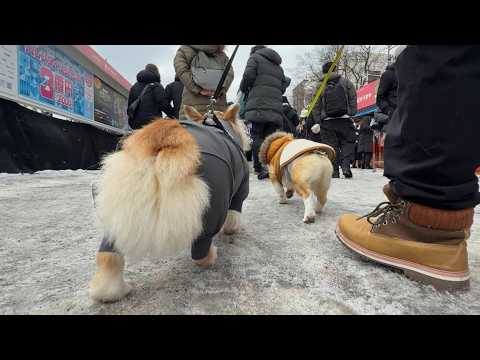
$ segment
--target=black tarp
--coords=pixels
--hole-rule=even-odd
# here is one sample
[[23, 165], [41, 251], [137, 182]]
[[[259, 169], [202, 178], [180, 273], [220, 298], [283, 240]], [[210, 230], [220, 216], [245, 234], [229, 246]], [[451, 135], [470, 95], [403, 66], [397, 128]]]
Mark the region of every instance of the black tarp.
[[99, 163], [103, 155], [116, 149], [120, 136], [106, 132], [90, 125], [66, 121], [32, 111], [12, 101], [0, 99], [0, 172], [8, 173], [33, 172], [42, 170], [87, 169], [98, 169]]

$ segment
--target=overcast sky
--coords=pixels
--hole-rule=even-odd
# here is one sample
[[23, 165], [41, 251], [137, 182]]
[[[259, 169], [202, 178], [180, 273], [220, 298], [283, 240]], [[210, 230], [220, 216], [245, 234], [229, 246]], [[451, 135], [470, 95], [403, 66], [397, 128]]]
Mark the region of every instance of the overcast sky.
[[[136, 74], [148, 63], [155, 63], [159, 68], [163, 85], [165, 86], [169, 83], [174, 80], [174, 74], [173, 59], [177, 49], [181, 45], [92, 45], [97, 52], [102, 56], [132, 84], [136, 82]], [[295, 84], [294, 74], [294, 69], [297, 64], [297, 56], [302, 55], [316, 46], [312, 45], [273, 45], [268, 46], [276, 50], [282, 58], [282, 66], [286, 75], [292, 78], [292, 84], [287, 91], [288, 96]], [[228, 101], [234, 101], [248, 58], [250, 49], [254, 45], [241, 45], [234, 60], [233, 64], [235, 75], [234, 81], [228, 92]], [[226, 51], [229, 56], [233, 50], [235, 45], [229, 45]]]

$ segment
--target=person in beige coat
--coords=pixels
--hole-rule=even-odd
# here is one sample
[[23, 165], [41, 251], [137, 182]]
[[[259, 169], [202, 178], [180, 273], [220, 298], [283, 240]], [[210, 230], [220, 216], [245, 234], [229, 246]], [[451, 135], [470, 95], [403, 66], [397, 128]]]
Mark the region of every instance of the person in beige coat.
[[[177, 51], [174, 61], [175, 72], [178, 77], [184, 86], [179, 116], [180, 120], [186, 120], [184, 112], [184, 106], [188, 105], [193, 107], [202, 114], [207, 112], [207, 109], [210, 102], [210, 98], [213, 94], [215, 90], [207, 90], [202, 88], [194, 82], [191, 69], [191, 63], [198, 51], [203, 51], [209, 56], [213, 56], [218, 57], [218, 62], [223, 63], [227, 65], [229, 59], [224, 50], [226, 45], [182, 45]], [[216, 102], [215, 110], [221, 111], [225, 111], [227, 107], [226, 94], [233, 80], [234, 76], [233, 67], [231, 67], [225, 81], [221, 92]]]

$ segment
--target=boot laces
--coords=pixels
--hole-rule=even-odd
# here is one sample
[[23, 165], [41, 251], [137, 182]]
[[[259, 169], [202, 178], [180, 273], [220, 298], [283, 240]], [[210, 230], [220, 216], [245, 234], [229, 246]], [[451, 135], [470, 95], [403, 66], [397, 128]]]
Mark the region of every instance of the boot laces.
[[397, 203], [385, 202], [380, 203], [373, 211], [357, 219], [360, 220], [367, 217], [367, 221], [375, 228], [377, 228], [383, 225], [393, 224], [397, 223], [400, 217], [404, 210], [406, 205], [405, 201], [403, 200]]

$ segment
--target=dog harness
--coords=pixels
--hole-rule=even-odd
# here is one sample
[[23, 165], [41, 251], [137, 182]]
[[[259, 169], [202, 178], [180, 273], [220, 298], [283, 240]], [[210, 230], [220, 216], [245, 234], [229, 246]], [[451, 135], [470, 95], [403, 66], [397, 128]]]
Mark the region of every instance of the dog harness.
[[335, 150], [328, 145], [304, 139], [294, 139], [291, 135], [287, 135], [273, 141], [270, 145], [267, 156], [267, 162], [273, 169], [275, 176], [282, 186], [283, 184], [283, 173], [286, 167], [296, 159], [303, 155], [313, 153], [317, 153], [321, 155], [326, 156], [332, 161], [335, 159]]

